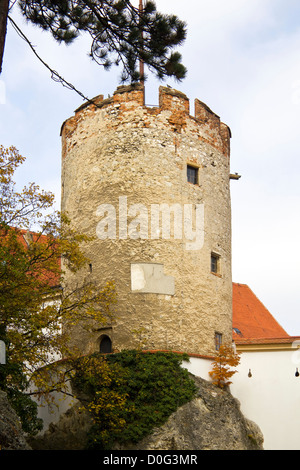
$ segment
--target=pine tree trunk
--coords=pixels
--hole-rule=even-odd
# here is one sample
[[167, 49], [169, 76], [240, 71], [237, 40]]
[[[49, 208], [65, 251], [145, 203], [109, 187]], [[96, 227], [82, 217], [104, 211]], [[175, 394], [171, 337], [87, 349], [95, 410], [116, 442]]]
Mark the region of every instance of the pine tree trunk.
[[4, 53], [5, 43], [7, 24], [8, 13], [9, 7], [9, 0], [0, 0], [0, 74], [2, 71], [2, 66]]

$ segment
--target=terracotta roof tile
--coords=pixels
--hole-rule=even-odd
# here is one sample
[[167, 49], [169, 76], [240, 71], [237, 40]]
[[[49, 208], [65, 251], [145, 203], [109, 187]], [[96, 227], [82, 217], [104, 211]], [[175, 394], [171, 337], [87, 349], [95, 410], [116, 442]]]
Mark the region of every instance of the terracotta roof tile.
[[233, 339], [236, 340], [243, 341], [247, 339], [252, 341], [260, 341], [263, 339], [278, 339], [275, 341], [291, 338], [247, 285], [237, 283], [233, 283]]
[[[43, 244], [47, 245], [50, 239], [47, 235], [27, 230], [15, 228], [16, 227], [11, 227], [11, 229], [15, 230], [18, 238], [18, 242], [26, 248], [31, 242]], [[48, 270], [48, 271], [42, 269], [39, 273], [39, 277], [41, 281], [45, 281], [50, 287], [54, 288], [59, 287], [60, 283], [61, 273], [60, 275], [61, 264], [61, 260], [59, 256], [56, 261], [57, 265], [53, 271]], [[52, 258], [55, 260], [55, 257]]]

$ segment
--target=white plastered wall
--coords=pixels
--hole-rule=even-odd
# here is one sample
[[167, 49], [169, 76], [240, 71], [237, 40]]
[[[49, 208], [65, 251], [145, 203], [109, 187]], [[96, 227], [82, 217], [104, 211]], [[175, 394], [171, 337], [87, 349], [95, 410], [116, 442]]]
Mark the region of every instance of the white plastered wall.
[[[231, 392], [241, 402], [241, 410], [245, 417], [255, 422], [260, 428], [264, 436], [264, 450], [300, 450], [300, 377], [295, 376], [299, 356], [297, 350], [282, 351], [242, 352], [241, 361], [237, 369], [238, 373], [233, 376], [231, 388]], [[252, 377], [248, 377], [249, 369], [251, 369]]]

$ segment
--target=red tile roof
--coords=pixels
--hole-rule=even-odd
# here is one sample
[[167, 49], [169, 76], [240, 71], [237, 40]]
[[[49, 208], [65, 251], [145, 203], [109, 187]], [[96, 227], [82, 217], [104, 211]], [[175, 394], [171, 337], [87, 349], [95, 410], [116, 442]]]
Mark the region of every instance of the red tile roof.
[[[37, 271], [39, 275], [39, 279], [47, 284], [52, 288], [59, 287], [60, 283], [61, 273], [61, 261], [60, 257], [55, 258], [53, 255], [53, 260], [54, 264], [57, 263], [55, 267], [54, 265], [52, 272], [50, 269], [46, 270], [41, 268]], [[32, 242], [47, 246], [50, 240], [49, 236], [39, 233], [27, 230], [11, 227], [11, 229], [15, 230], [17, 234], [18, 238], [18, 242], [25, 248]]]
[[243, 284], [233, 283], [233, 318], [232, 322], [233, 330], [233, 339], [237, 342], [249, 342], [249, 343], [265, 341], [269, 343], [271, 339], [275, 342], [285, 342], [291, 338], [247, 285]]

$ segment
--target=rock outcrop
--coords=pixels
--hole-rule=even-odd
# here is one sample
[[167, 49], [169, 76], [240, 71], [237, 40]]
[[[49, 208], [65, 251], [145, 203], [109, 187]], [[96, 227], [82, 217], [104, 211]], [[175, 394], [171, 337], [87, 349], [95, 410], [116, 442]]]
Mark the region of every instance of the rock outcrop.
[[0, 390], [0, 450], [30, 450], [30, 447], [26, 441], [26, 439], [21, 427], [19, 419], [16, 413], [10, 405], [6, 393]]
[[[184, 405], [171, 415], [166, 423], [136, 445], [130, 445], [124, 446], [116, 445], [114, 450], [231, 450], [263, 450], [263, 435], [256, 424], [246, 419], [241, 412], [239, 403], [228, 390], [222, 390], [212, 384], [198, 377], [194, 377], [197, 388], [196, 397], [190, 402]], [[32, 447], [38, 449], [83, 449], [86, 441], [86, 433], [91, 422], [89, 416], [79, 411], [78, 405], [63, 416], [57, 425], [52, 425], [42, 438], [36, 439], [32, 443]]]
[[194, 377], [198, 389], [196, 398], [179, 408], [162, 427], [156, 429], [152, 434], [141, 441], [136, 446], [120, 447], [118, 449], [153, 450], [263, 450], [263, 436], [258, 426], [244, 417], [240, 410], [240, 404], [231, 394], [228, 390], [223, 390], [200, 378]]

